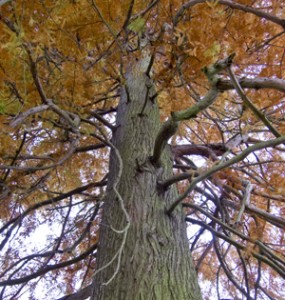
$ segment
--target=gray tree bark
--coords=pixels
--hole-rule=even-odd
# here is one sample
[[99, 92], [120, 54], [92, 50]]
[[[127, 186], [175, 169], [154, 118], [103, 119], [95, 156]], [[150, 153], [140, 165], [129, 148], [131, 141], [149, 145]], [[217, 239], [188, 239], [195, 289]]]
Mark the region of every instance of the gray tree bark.
[[[101, 271], [95, 273], [91, 300], [105, 300], [109, 299], [124, 300], [148, 299], [163, 300], [169, 299], [186, 300], [202, 300], [197, 280], [195, 269], [193, 265], [186, 234], [186, 227], [182, 209], [178, 209], [170, 216], [166, 215], [166, 210], [178, 195], [176, 187], [172, 186], [165, 190], [159, 189], [157, 182], [172, 177], [172, 161], [169, 147], [164, 151], [159, 165], [154, 166], [151, 162], [155, 139], [160, 128], [159, 109], [153, 98], [154, 90], [145, 72], [147, 68], [147, 58], [135, 64], [127, 73], [125, 85], [122, 89], [121, 97], [117, 112], [117, 128], [113, 134], [112, 143], [118, 149], [122, 162], [122, 175], [117, 187], [119, 193], [130, 218], [130, 224], [125, 242], [122, 242], [124, 233], [115, 232], [126, 228], [127, 222], [126, 216], [123, 211], [118, 196], [113, 188], [117, 179], [120, 163], [114, 149], [111, 150], [107, 193], [104, 203], [102, 224], [100, 229], [99, 246], [96, 269]], [[122, 245], [122, 251], [110, 265], [110, 262]]]

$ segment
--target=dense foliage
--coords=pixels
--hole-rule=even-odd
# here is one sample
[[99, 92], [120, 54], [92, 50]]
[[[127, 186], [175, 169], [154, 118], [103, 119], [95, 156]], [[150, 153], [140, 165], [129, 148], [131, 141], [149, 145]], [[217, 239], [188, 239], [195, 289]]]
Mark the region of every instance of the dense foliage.
[[[38, 299], [57, 298], [89, 286], [96, 268], [96, 253], [103, 198], [108, 177], [108, 166], [112, 133], [115, 129], [116, 110], [127, 69], [146, 53], [151, 57], [148, 74], [157, 89], [153, 99], [159, 102], [161, 121], [164, 125], [159, 141], [168, 142], [172, 148], [174, 177], [158, 184], [164, 188], [177, 183], [180, 194], [168, 211], [169, 215], [181, 203], [185, 209], [189, 240], [204, 299], [285, 299], [284, 217], [285, 209], [285, 146], [285, 66], [285, 3], [281, 0], [208, 0], [97, 1], [93, 0], [31, 0], [0, 1], [0, 192], [1, 243], [0, 248], [0, 299]], [[168, 127], [174, 121], [176, 130]]]

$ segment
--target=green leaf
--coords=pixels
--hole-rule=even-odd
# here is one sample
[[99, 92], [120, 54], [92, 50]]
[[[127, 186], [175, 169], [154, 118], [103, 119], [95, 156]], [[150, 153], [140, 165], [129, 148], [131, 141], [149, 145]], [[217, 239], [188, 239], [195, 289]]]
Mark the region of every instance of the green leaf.
[[132, 31], [136, 33], [140, 33], [143, 32], [145, 25], [145, 19], [140, 17], [139, 17], [134, 20], [134, 21], [129, 24], [127, 28]]
[[204, 50], [204, 56], [207, 57], [211, 57], [211, 58], [215, 57], [220, 53], [221, 49], [221, 47], [219, 43], [215, 41], [205, 52]]
[[0, 114], [5, 114], [6, 110], [5, 107], [5, 102], [4, 104], [1, 100], [0, 102]]
[[218, 5], [219, 1], [220, 0], [214, 0], [212, 1], [206, 1], [206, 3], [209, 7], [213, 9], [214, 8]]

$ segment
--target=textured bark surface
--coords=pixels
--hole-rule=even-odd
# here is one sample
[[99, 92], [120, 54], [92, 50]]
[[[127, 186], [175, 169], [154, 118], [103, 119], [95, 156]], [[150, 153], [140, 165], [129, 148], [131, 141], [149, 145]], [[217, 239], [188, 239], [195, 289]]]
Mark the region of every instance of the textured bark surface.
[[[113, 143], [119, 151], [123, 162], [122, 176], [118, 186], [118, 190], [123, 199], [125, 207], [130, 217], [131, 224], [129, 228], [126, 242], [124, 246], [120, 263], [120, 268], [114, 279], [108, 285], [104, 285], [114, 274], [118, 262], [117, 258], [110, 266], [95, 275], [92, 300], [107, 299], [129, 300], [144, 299], [161, 299], [194, 300], [202, 299], [197, 282], [195, 270], [193, 266], [186, 234], [186, 228], [182, 210], [177, 209], [170, 218], [165, 211], [177, 196], [177, 191], [174, 186], [164, 191], [159, 190], [156, 181], [172, 177], [172, 163], [169, 149], [164, 151], [160, 167], [154, 167], [150, 161], [154, 146], [154, 142], [160, 127], [158, 105], [153, 101], [147, 99], [153, 95], [153, 89], [149, 87], [149, 80], [145, 73], [145, 65], [138, 63], [136, 68], [127, 73], [126, 89], [123, 90], [117, 113], [117, 128], [113, 136]], [[126, 224], [126, 219], [121, 208], [117, 197], [112, 189], [113, 184], [118, 172], [118, 160], [112, 150], [110, 165], [110, 173], [101, 229], [97, 262], [97, 268], [102, 268], [111, 260], [121, 246], [123, 235], [115, 232], [111, 228], [118, 230], [123, 229]], [[142, 115], [141, 113], [146, 99], [147, 101]]]

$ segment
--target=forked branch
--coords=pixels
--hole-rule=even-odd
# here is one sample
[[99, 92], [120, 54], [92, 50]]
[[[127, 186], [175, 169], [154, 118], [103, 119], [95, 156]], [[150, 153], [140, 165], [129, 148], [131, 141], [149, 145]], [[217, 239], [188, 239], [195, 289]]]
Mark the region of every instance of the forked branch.
[[208, 93], [199, 101], [192, 106], [190, 108], [172, 113], [170, 118], [163, 124], [159, 132], [155, 142], [154, 151], [151, 160], [154, 165], [159, 164], [159, 160], [162, 153], [166, 145], [168, 140], [175, 134], [178, 127], [180, 121], [189, 120], [196, 117], [198, 113], [199, 113], [209, 107], [216, 99], [219, 93], [217, 86], [219, 79], [219, 74], [225, 69], [231, 65], [233, 58], [235, 54], [231, 54], [227, 59], [220, 60], [213, 64], [208, 67], [204, 67], [203, 70], [209, 81], [210, 85], [210, 89]]

